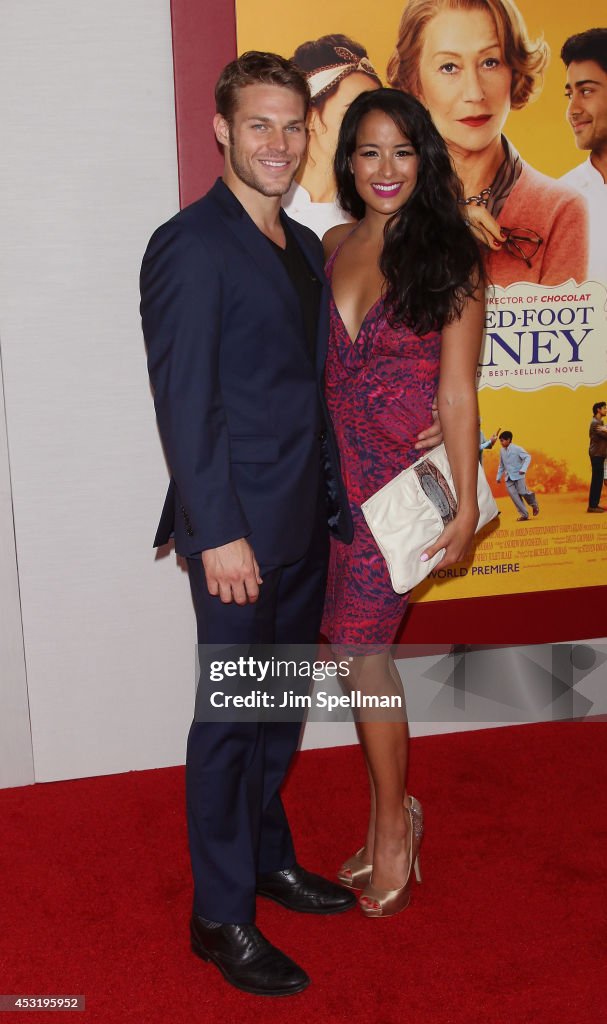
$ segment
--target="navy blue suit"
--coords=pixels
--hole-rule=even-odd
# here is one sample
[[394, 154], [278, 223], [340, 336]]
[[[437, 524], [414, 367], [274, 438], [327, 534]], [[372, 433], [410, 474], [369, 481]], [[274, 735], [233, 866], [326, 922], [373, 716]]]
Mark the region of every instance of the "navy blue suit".
[[[328, 336], [328, 293], [320, 244], [313, 232], [280, 214], [299, 244], [321, 293], [315, 356], [309, 352], [298, 296], [279, 257], [230, 190], [219, 180], [208, 194], [157, 230], [148, 244], [141, 271], [142, 320], [159, 429], [172, 475], [155, 541], [163, 545], [174, 534], [176, 551], [187, 558], [200, 643], [313, 643], [318, 635], [327, 563], [327, 523], [345, 541], [351, 540], [351, 520], [339, 472], [337, 451], [321, 388]], [[254, 919], [255, 875], [292, 866], [296, 858], [278, 790], [298, 741], [299, 727], [294, 724], [239, 722], [226, 724], [195, 722], [189, 733], [187, 767], [188, 822], [194, 881], [194, 912], [212, 921], [243, 923]], [[250, 606], [224, 605], [207, 591], [199, 552], [245, 536], [254, 550], [264, 580], [258, 601]]]

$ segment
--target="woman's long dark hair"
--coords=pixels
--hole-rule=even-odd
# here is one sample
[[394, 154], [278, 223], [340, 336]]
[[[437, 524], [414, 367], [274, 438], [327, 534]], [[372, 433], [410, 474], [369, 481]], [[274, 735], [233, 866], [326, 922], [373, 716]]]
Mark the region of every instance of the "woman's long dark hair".
[[409, 140], [418, 155], [417, 183], [408, 201], [387, 223], [380, 265], [385, 281], [384, 299], [390, 321], [405, 323], [420, 334], [439, 328], [461, 314], [465, 301], [484, 279], [481, 253], [464, 220], [458, 200], [462, 198], [461, 184], [452, 166], [446, 146], [424, 107], [412, 96], [397, 90], [383, 88], [362, 94], [355, 99], [346, 112], [341, 126], [335, 158], [335, 170], [339, 201], [343, 209], [359, 220], [365, 215], [365, 204], [356, 191], [350, 160], [356, 148], [358, 129], [363, 118], [371, 112], [380, 111], [386, 114]]

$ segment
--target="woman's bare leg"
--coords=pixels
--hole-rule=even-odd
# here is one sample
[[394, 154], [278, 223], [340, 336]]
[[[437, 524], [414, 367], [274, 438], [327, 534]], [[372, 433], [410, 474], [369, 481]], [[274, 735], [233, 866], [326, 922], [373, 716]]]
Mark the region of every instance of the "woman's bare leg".
[[[410, 820], [403, 807], [406, 790], [409, 733], [404, 706], [399, 710], [376, 709], [372, 711], [363, 709], [357, 727], [368, 770], [370, 782], [371, 806], [364, 858], [373, 862], [373, 884], [380, 889], [395, 889], [404, 885], [409, 868], [408, 860]], [[363, 694], [402, 695], [402, 685], [390, 654], [386, 653], [355, 658], [353, 677], [355, 685]]]

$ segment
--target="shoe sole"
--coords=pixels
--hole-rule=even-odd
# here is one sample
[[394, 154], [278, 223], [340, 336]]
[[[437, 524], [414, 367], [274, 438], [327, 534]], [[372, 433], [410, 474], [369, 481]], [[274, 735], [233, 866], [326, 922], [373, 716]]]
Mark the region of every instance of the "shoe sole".
[[310, 982], [309, 978], [298, 986], [291, 987], [287, 990], [283, 989], [273, 990], [260, 989], [236, 982], [230, 977], [221, 964], [210, 954], [199, 947], [193, 942], [191, 942], [191, 951], [203, 961], [213, 963], [218, 969], [224, 978], [231, 986], [249, 994], [274, 997], [288, 996], [298, 994], [303, 991], [309, 986]]
[[262, 897], [273, 901], [288, 909], [298, 913], [305, 913], [325, 916], [338, 914], [356, 908], [356, 900], [343, 906], [332, 908], [320, 908], [316, 909], [312, 908], [295, 907], [287, 901], [275, 895], [257, 889], [256, 894]]

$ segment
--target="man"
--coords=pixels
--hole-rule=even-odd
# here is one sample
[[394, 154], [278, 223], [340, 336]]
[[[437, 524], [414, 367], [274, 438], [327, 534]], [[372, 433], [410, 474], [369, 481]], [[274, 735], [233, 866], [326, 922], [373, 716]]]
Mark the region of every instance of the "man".
[[607, 283], [607, 28], [594, 28], [566, 39], [561, 51], [561, 57], [567, 68], [566, 95], [568, 99], [567, 118], [573, 130], [577, 147], [590, 153], [585, 162], [564, 175], [562, 179], [585, 195], [588, 204], [590, 229], [588, 279]]
[[[305, 121], [310, 94], [304, 77], [291, 62], [272, 54], [249, 52], [225, 67], [216, 86], [215, 134], [224, 151], [224, 174], [207, 195], [157, 230], [148, 246], [141, 271], [142, 319], [158, 423], [172, 476], [155, 542], [165, 544], [174, 531], [176, 551], [187, 558], [200, 644], [315, 644], [320, 626], [328, 553], [327, 517], [335, 534], [349, 542], [352, 526], [321, 386], [328, 334], [328, 285], [323, 272], [322, 246], [314, 234], [280, 211], [281, 196], [289, 189], [306, 149]], [[193, 951], [218, 967], [230, 984], [254, 994], [287, 995], [302, 991], [310, 981], [302, 969], [265, 939], [254, 923], [256, 893], [303, 913], [336, 913], [354, 906], [353, 894], [298, 866], [279, 790], [298, 741], [298, 723], [195, 721], [189, 733], [186, 772], [189, 840], [194, 882], [191, 938]], [[436, 429], [419, 435], [423, 446], [436, 444]]]
[[514, 504], [520, 514], [516, 522], [528, 521], [529, 515], [523, 500], [532, 508], [534, 517], [539, 514], [539, 507], [534, 492], [530, 492], [527, 487], [525, 475], [531, 461], [531, 456], [523, 448], [512, 443], [513, 437], [512, 432], [506, 430], [499, 433], [499, 439], [502, 450], [500, 454], [500, 460], [496, 478], [498, 483], [505, 476], [507, 489]]
[[499, 430], [488, 438], [486, 438], [481, 427], [480, 416], [478, 421], [479, 427], [479, 461], [482, 466], [483, 462], [483, 453], [487, 450], [491, 450], [494, 446], [498, 438]]
[[604, 467], [607, 454], [607, 429], [602, 422], [607, 414], [607, 404], [601, 400], [592, 406], [593, 418], [590, 423], [589, 432], [590, 441], [589, 450], [592, 471], [589, 495], [588, 513], [602, 513], [607, 510], [599, 505], [604, 479]]

